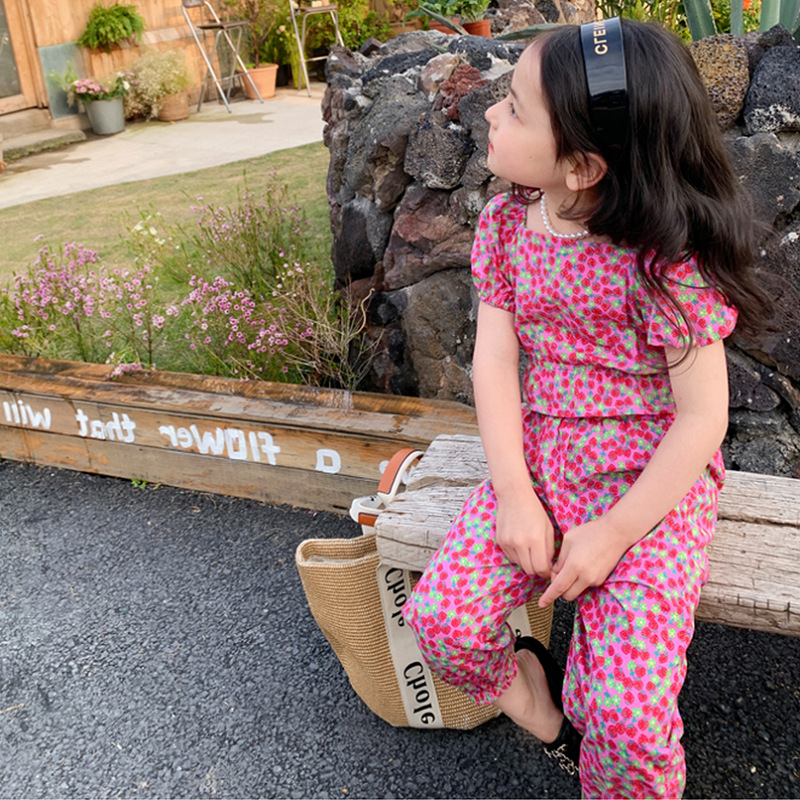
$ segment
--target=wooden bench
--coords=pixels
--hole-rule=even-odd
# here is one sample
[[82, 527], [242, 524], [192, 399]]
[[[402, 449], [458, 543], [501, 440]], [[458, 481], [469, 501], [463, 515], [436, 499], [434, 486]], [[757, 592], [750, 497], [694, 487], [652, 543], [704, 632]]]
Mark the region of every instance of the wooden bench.
[[[720, 499], [717, 535], [709, 549], [711, 578], [702, 591], [697, 619], [777, 633], [800, 635], [800, 480], [758, 474], [730, 471]], [[375, 525], [378, 550], [382, 560], [390, 565], [421, 571], [439, 545], [474, 486], [487, 476], [488, 470], [479, 437], [467, 435], [443, 435], [435, 438], [410, 476], [406, 491], [398, 496], [387, 510], [380, 514]]]

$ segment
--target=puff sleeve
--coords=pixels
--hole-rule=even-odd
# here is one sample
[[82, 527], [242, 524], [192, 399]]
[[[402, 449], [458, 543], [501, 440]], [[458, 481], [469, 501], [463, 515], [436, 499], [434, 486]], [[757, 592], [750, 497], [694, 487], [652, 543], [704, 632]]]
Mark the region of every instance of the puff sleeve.
[[509, 208], [511, 201], [508, 195], [499, 195], [491, 199], [480, 215], [471, 256], [472, 274], [479, 298], [488, 304], [513, 313], [515, 309], [515, 292], [510, 260], [507, 254], [505, 245], [510, 231]]
[[[694, 346], [704, 346], [725, 338], [733, 332], [737, 319], [737, 310], [728, 303], [723, 293], [708, 283], [701, 273], [695, 261], [691, 260], [670, 266], [665, 272], [666, 284], [684, 312], [691, 326], [694, 339]], [[634, 313], [642, 326], [648, 344], [655, 347], [685, 347], [688, 341], [688, 331], [686, 323], [666, 299], [651, 296], [639, 279], [633, 298], [636, 307]]]

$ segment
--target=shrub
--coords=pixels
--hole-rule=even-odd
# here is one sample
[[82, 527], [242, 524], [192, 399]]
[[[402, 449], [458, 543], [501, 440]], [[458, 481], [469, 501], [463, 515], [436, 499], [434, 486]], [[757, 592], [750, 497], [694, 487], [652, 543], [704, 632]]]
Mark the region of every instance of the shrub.
[[270, 297], [290, 265], [319, 261], [319, 254], [309, 250], [309, 225], [301, 209], [288, 203], [285, 186], [274, 184], [272, 175], [268, 175], [265, 187], [259, 192], [251, 191], [245, 175], [244, 186], [235, 204], [224, 206], [198, 198], [198, 204], [191, 207], [198, 217], [193, 232], [180, 228], [168, 234], [177, 244], [169, 254], [162, 253], [162, 266], [177, 279], [185, 281], [191, 274], [197, 274], [212, 282], [217, 275], [227, 276], [235, 285], [245, 288], [257, 297]]
[[228, 208], [208, 203], [195, 208], [198, 224], [193, 232], [165, 226], [159, 214], [143, 213], [127, 233], [133, 259], [131, 267], [106, 271], [95, 251], [73, 243], [56, 252], [43, 246], [35, 263], [0, 295], [0, 347], [29, 355], [114, 363], [114, 375], [145, 367], [254, 379], [304, 382], [355, 389], [364, 374], [368, 354], [360, 343], [366, 319], [363, 306], [354, 307], [333, 292], [329, 261], [314, 263], [308, 252], [306, 221], [298, 208], [282, 206], [286, 188], [269, 183], [261, 194], [244, 188], [237, 202]]
[[131, 90], [125, 100], [125, 112], [127, 118], [140, 117], [154, 118], [158, 116], [160, 103], [163, 98], [187, 90], [193, 81], [186, 65], [184, 52], [179, 50], [165, 51], [151, 50], [142, 55], [133, 65], [131, 76]]

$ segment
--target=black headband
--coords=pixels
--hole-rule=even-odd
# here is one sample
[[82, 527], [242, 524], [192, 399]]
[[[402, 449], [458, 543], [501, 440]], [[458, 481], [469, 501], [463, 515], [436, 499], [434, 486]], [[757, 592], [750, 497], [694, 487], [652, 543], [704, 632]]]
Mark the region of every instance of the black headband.
[[624, 141], [628, 128], [628, 101], [625, 59], [620, 18], [616, 17], [609, 19], [581, 25], [581, 41], [589, 95], [589, 116], [601, 144], [607, 147], [620, 144]]

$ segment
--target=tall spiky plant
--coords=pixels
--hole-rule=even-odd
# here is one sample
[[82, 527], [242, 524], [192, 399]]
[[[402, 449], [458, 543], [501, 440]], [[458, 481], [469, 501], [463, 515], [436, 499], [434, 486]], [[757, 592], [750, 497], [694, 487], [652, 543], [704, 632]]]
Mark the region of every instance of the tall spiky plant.
[[[762, 0], [759, 30], [765, 31], [777, 24], [781, 24], [796, 37], [800, 20], [800, 0]], [[710, 0], [683, 0], [691, 35], [694, 41], [718, 33]], [[744, 31], [743, 19], [744, 15], [744, 0], [731, 0], [730, 33], [741, 35]]]

